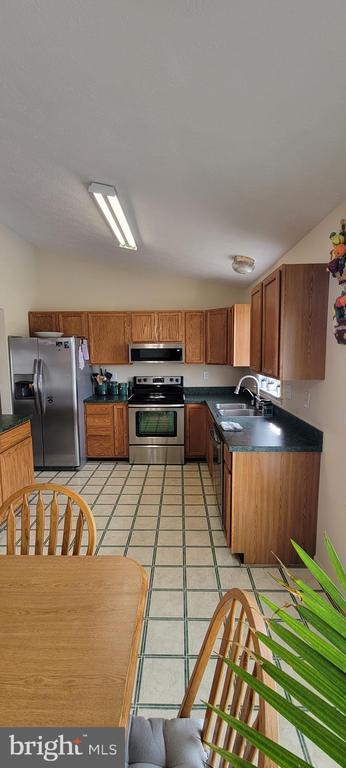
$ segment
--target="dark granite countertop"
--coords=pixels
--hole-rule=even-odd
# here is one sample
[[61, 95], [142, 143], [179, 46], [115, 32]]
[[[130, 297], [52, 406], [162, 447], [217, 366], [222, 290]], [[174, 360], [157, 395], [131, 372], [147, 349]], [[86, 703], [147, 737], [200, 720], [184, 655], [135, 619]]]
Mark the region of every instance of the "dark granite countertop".
[[25, 422], [30, 421], [30, 416], [18, 416], [13, 414], [11, 415], [0, 415], [0, 433], [2, 433], [14, 428], [15, 428]]
[[84, 399], [84, 403], [105, 404], [128, 403], [128, 397], [123, 396], [115, 397], [110, 395], [106, 395], [102, 396], [93, 395]]
[[305, 451], [322, 452], [323, 433], [316, 428], [286, 411], [274, 405], [274, 415], [270, 417], [255, 417], [237, 416], [232, 419], [243, 427], [242, 432], [226, 432], [220, 426], [221, 421], [232, 421], [220, 416], [215, 406], [216, 403], [248, 402], [247, 394], [238, 396], [234, 394], [234, 388], [205, 388], [185, 388], [186, 403], [206, 403], [219, 429], [220, 435], [230, 451], [293, 451]]

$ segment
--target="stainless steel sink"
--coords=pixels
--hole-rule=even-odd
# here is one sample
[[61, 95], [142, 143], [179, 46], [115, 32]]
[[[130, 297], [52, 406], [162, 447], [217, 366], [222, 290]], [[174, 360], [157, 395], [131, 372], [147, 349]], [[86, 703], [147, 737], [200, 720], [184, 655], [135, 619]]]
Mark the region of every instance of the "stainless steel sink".
[[225, 410], [223, 409], [232, 410], [236, 410], [247, 409], [249, 408], [248, 403], [237, 402], [235, 403], [216, 403], [215, 406], [217, 410]]
[[233, 408], [231, 409], [227, 408], [223, 409], [218, 409], [220, 415], [224, 418], [228, 418], [233, 419], [236, 417], [257, 417], [262, 416], [262, 412], [254, 408], [250, 408], [246, 407], [237, 409]]

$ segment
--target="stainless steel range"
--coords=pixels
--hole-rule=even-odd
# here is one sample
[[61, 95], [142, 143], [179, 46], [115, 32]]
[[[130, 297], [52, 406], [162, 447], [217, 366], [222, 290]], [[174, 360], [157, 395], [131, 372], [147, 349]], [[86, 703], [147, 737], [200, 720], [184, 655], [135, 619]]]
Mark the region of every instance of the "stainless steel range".
[[134, 380], [133, 393], [129, 400], [129, 462], [135, 464], [184, 464], [184, 401], [183, 376], [135, 376]]

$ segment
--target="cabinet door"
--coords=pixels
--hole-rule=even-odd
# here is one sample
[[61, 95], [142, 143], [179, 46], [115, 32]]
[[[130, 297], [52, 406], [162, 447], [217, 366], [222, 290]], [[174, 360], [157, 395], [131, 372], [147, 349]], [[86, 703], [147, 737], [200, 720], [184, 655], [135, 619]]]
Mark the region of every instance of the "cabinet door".
[[88, 314], [89, 332], [89, 344], [90, 362], [96, 364], [128, 364], [129, 360], [128, 353], [128, 341], [129, 337], [128, 326], [128, 313], [116, 312], [96, 312]]
[[264, 374], [278, 378], [279, 374], [280, 325], [280, 269], [276, 270], [263, 281], [263, 307], [262, 330], [262, 371]]
[[250, 318], [250, 368], [254, 371], [261, 372], [262, 358], [262, 282], [251, 291]]
[[206, 364], [215, 364], [226, 365], [228, 360], [228, 308], [221, 309], [206, 310]]
[[214, 422], [211, 414], [207, 410], [207, 462], [210, 476], [213, 481], [213, 463], [214, 445], [212, 437], [213, 426]]
[[29, 333], [31, 337], [38, 331], [47, 331], [54, 332], [60, 330], [59, 325], [59, 313], [55, 312], [28, 312], [29, 328]]
[[225, 461], [224, 463], [223, 472], [223, 503], [224, 507], [223, 512], [223, 518], [225, 529], [225, 533], [228, 546], [230, 547], [231, 543], [231, 516], [232, 494], [232, 475]]
[[185, 363], [192, 364], [203, 364], [205, 357], [205, 345], [204, 322], [204, 311], [187, 311], [185, 314]]
[[118, 404], [113, 407], [114, 429], [114, 436], [115, 456], [121, 458], [128, 457], [129, 451], [128, 426], [128, 409], [127, 404]]
[[59, 312], [59, 330], [63, 332], [64, 336], [75, 336], [84, 338], [88, 338], [88, 331], [87, 312]]
[[4, 502], [12, 494], [24, 486], [29, 485], [33, 482], [33, 462], [32, 439], [29, 437], [10, 448], [0, 453], [0, 476], [2, 492], [2, 501]]
[[161, 312], [161, 311], [157, 313], [158, 319], [158, 340], [164, 342], [184, 342], [184, 316], [182, 311], [173, 311]]
[[185, 407], [185, 456], [188, 458], [194, 458], [205, 457], [207, 452], [206, 445], [206, 430], [207, 426], [206, 421], [206, 406], [203, 404], [187, 404]]
[[250, 363], [250, 304], [236, 304], [230, 308], [228, 316], [228, 362], [233, 366], [244, 366], [248, 367]]
[[329, 277], [324, 264], [291, 264], [282, 266], [281, 281], [281, 317], [280, 338], [281, 342], [280, 355], [280, 377], [287, 380], [308, 379], [316, 380], [325, 378], [326, 331], [327, 327], [328, 307]]
[[85, 404], [85, 411], [86, 439], [86, 451], [88, 457], [114, 457], [114, 435], [113, 412], [113, 406], [106, 404]]
[[153, 312], [131, 312], [131, 341], [136, 343], [139, 342], [155, 342], [157, 339], [157, 313]]

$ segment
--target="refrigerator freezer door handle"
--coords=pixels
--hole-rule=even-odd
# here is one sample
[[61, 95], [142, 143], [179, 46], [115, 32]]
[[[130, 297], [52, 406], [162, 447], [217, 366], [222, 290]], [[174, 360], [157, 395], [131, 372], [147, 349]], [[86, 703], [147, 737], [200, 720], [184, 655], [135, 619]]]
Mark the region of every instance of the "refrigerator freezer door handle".
[[41, 413], [44, 414], [46, 409], [45, 396], [44, 397], [43, 384], [43, 361], [40, 359], [38, 362], [38, 391], [40, 406]]
[[35, 410], [37, 414], [41, 413], [40, 401], [38, 395], [38, 362], [37, 358], [34, 359], [33, 376], [33, 391]]

